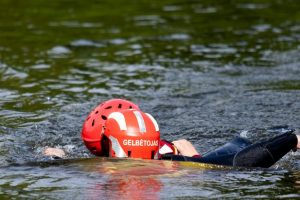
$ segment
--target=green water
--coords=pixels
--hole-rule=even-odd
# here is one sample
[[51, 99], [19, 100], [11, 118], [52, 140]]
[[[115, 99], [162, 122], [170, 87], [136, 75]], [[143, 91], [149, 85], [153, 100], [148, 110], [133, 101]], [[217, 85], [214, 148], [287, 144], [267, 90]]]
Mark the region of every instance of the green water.
[[[182, 1], [106, 1], [18, 1], [0, 0], [0, 160], [1, 164], [0, 197], [8, 199], [29, 198], [62, 199], [95, 199], [104, 194], [106, 198], [129, 198], [119, 192], [132, 187], [140, 188], [141, 192], [133, 195], [137, 198], [155, 199], [184, 198], [219, 198], [223, 199], [246, 198], [299, 198], [299, 152], [291, 153], [270, 170], [231, 170], [226, 173], [222, 170], [203, 170], [191, 168], [180, 168], [166, 172], [177, 176], [154, 176], [150, 181], [148, 176], [135, 175], [123, 176], [114, 183], [108, 182], [115, 176], [107, 173], [82, 170], [83, 163], [69, 163], [45, 166], [16, 164], [43, 159], [42, 151], [45, 146], [63, 147], [69, 159], [92, 157], [85, 148], [80, 139], [81, 125], [89, 111], [99, 103], [111, 98], [126, 98], [140, 105], [143, 110], [152, 114], [159, 121], [162, 137], [167, 139], [186, 138], [192, 141], [201, 153], [214, 149], [242, 132], [253, 141], [274, 136], [266, 130], [271, 126], [284, 125], [300, 130], [300, 3], [296, 0], [278, 1]], [[142, 181], [153, 185], [153, 190], [146, 188]], [[123, 187], [118, 187], [122, 182], [134, 182]], [[111, 161], [101, 161], [98, 167], [108, 164]], [[90, 196], [86, 196], [78, 191], [89, 191]], [[100, 187], [89, 187], [96, 184]]]

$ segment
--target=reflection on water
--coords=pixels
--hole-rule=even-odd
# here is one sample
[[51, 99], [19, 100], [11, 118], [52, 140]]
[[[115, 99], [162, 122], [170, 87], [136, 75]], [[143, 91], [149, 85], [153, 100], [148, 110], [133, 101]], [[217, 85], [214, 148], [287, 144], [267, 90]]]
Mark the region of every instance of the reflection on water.
[[[80, 140], [81, 125], [85, 117], [99, 102], [116, 97], [132, 100], [158, 120], [163, 138], [170, 140], [186, 138], [192, 141], [200, 152], [209, 151], [225, 143], [241, 132], [253, 141], [270, 137], [279, 133], [267, 131], [269, 127], [283, 124], [300, 130], [299, 55], [300, 44], [299, 3], [295, 0], [288, 1], [238, 2], [233, 1], [222, 3], [209, 0], [198, 1], [171, 0], [156, 2], [143, 1], [131, 2], [119, 0], [94, 3], [61, 1], [57, 2], [42, 2], [35, 0], [29, 2], [0, 0], [0, 147], [1, 177], [0, 197], [14, 197], [83, 199], [87, 192], [92, 199], [100, 196], [125, 198], [129, 195], [151, 199], [162, 198], [247, 198], [299, 198], [299, 152], [289, 154], [271, 170], [230, 170], [225, 173], [223, 169], [205, 170], [188, 166], [173, 169], [153, 163], [153, 167], [146, 164], [127, 167], [135, 172], [120, 169], [117, 163], [108, 161], [92, 164], [66, 163], [61, 165], [29, 166], [23, 163], [43, 160], [41, 153], [45, 146], [59, 147], [64, 149], [70, 159], [91, 157]], [[169, 175], [151, 175], [162, 171]], [[106, 167], [113, 164], [116, 168]], [[13, 167], [17, 163], [22, 166]]]
[[299, 194], [299, 174], [289, 172], [285, 170], [235, 169], [229, 169], [207, 168], [203, 166], [193, 166], [182, 165], [178, 162], [173, 163], [168, 161], [116, 160], [100, 159], [88, 159], [86, 160], [73, 160], [61, 162], [57, 161], [50, 163], [44, 163], [10, 167], [5, 169], [6, 174], [1, 173], [1, 191], [3, 196], [8, 196], [12, 197], [16, 196], [26, 198], [35, 196], [36, 192], [42, 198], [95, 199], [100, 197], [107, 199], [126, 199], [130, 198], [145, 199], [167, 199], [176, 197], [183, 198], [235, 198], [239, 195], [248, 198], [296, 198]]

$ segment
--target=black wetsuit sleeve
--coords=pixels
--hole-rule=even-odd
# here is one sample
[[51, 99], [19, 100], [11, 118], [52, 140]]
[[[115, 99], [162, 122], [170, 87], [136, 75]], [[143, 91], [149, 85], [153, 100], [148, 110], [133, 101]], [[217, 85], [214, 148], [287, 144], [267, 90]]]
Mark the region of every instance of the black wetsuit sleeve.
[[165, 160], [182, 161], [198, 162], [205, 163], [232, 166], [233, 164], [233, 160], [236, 154], [243, 149], [252, 144], [251, 143], [251, 142], [244, 138], [238, 137], [236, 138], [235, 138], [231, 141], [220, 147], [214, 150], [203, 155], [203, 157], [190, 157], [179, 155], [169, 155], [171, 154], [162, 155], [161, 159]]
[[260, 167], [267, 168], [271, 166], [275, 163], [291, 150], [296, 148], [298, 141], [296, 135], [291, 133], [287, 133], [278, 136], [269, 140], [251, 145], [242, 150], [236, 154], [233, 160], [233, 166], [252, 167]]
[[206, 154], [202, 157], [198, 158], [190, 157], [179, 155], [162, 155], [162, 160], [184, 161], [197, 162], [213, 164], [234, 166], [245, 167], [260, 167], [267, 168], [271, 166], [275, 163], [291, 150], [297, 147], [298, 140], [295, 134], [290, 133], [286, 133], [278, 136], [269, 140], [254, 144], [252, 144], [246, 140], [242, 138], [237, 138], [232, 141], [213, 151]]
[[218, 148], [203, 155], [203, 159], [209, 163], [214, 164], [221, 165], [225, 165], [232, 166], [233, 164], [233, 160], [236, 154], [240, 151], [251, 145], [252, 143], [246, 139], [241, 137], [237, 137], [232, 140], [224, 145]]

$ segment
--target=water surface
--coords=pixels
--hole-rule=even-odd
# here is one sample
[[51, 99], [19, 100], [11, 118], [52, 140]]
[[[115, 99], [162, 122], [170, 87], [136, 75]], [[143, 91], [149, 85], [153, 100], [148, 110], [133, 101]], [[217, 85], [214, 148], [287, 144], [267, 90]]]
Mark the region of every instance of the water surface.
[[[0, 154], [1, 168], [0, 195], [4, 198], [91, 199], [103, 196], [110, 198], [124, 197], [128, 194], [150, 199], [185, 198], [299, 198], [299, 153], [291, 153], [270, 170], [247, 170], [231, 169], [227, 171], [216, 169], [205, 170], [191, 167], [181, 167], [166, 171], [166, 175], [138, 175], [121, 176], [118, 181], [107, 181], [115, 176], [100, 170], [95, 172], [84, 162], [70, 162], [42, 166], [25, 164], [43, 160], [42, 151], [45, 146], [60, 147], [66, 151], [68, 159], [88, 158], [93, 157], [85, 148], [80, 138], [81, 125], [90, 110], [100, 102], [113, 98], [126, 98], [140, 105], [143, 110], [152, 114], [159, 121], [162, 137], [168, 139], [186, 138], [192, 141], [200, 152], [212, 150], [240, 133], [253, 141], [278, 135], [282, 130], [270, 131], [269, 127], [283, 125], [300, 130], [300, 66], [300, 6], [297, 0], [281, 1], [230, 1], [223, 3], [208, 0], [200, 1], [167, 0], [158, 2], [117, 0], [96, 2], [76, 1], [42, 2], [35, 0], [29, 2], [0, 0]], [[93, 169], [116, 164], [107, 159], [90, 164]], [[133, 187], [139, 188], [140, 194], [125, 193]], [[163, 170], [154, 162], [152, 167]], [[150, 190], [145, 184], [154, 186]], [[116, 169], [119, 174], [123, 171]]]

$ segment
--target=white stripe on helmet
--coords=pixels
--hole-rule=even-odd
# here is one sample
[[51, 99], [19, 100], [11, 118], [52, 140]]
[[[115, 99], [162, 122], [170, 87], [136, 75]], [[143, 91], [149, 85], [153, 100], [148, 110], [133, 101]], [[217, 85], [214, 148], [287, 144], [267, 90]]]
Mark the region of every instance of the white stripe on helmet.
[[112, 136], [109, 136], [109, 138], [111, 141], [113, 151], [115, 152], [115, 156], [118, 157], [122, 158], [124, 157], [128, 157], [122, 148], [117, 139]]
[[158, 131], [159, 131], [159, 127], [157, 121], [152, 117], [153, 116], [147, 113], [145, 114], [150, 118], [153, 123], [155, 127], [155, 130]]
[[116, 120], [116, 121], [118, 124], [120, 128], [120, 130], [127, 130], [127, 127], [124, 115], [122, 113], [118, 112], [114, 112], [112, 113], [108, 116], [108, 120], [109, 119], [113, 118], [112, 119]]
[[139, 126], [140, 132], [144, 133], [146, 132], [146, 128], [144, 120], [142, 114], [138, 111], [134, 111], [134, 113], [135, 115]]

